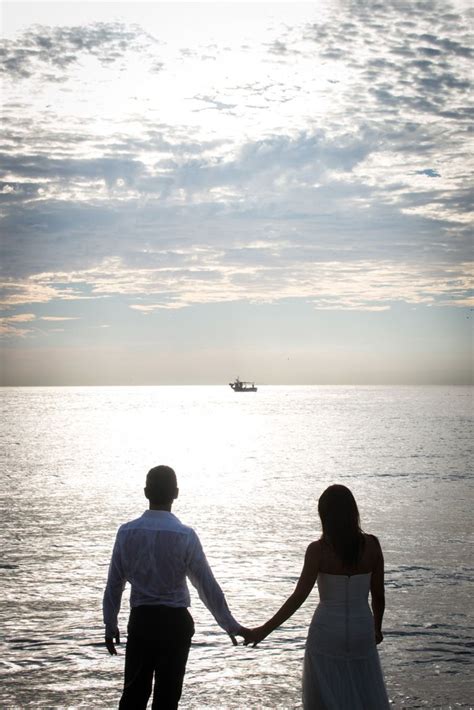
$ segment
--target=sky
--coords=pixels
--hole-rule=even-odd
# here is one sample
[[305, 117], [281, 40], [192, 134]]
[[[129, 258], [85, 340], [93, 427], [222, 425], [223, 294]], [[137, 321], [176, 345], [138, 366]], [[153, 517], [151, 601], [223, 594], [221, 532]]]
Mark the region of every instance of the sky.
[[473, 283], [472, 278], [472, 11], [467, 3], [430, 0], [352, 2], [332, 0], [299, 3], [3, 2], [1, 11], [2, 133], [0, 139], [1, 316], [1, 381], [2, 385], [225, 384], [237, 376], [263, 384], [467, 384], [472, 376]]

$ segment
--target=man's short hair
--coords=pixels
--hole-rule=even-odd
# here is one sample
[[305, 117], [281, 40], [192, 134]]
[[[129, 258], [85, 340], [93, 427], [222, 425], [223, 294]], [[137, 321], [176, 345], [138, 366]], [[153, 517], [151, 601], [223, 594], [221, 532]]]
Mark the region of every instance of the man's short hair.
[[147, 498], [154, 504], [167, 504], [171, 502], [176, 498], [178, 489], [177, 484], [177, 480], [175, 472], [171, 467], [164, 465], [159, 465], [149, 470], [146, 479], [146, 486], [145, 490]]

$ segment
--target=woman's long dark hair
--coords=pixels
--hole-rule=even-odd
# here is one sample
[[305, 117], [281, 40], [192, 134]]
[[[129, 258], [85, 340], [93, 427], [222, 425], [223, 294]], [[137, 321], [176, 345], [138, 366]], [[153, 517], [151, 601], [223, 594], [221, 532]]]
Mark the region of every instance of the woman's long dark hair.
[[319, 498], [318, 510], [322, 525], [323, 531], [322, 539], [331, 544], [337, 555], [342, 561], [345, 566], [355, 566], [361, 554], [364, 541], [363, 533], [360, 526], [360, 519], [357, 504], [351, 491], [346, 486], [334, 484], [327, 488]]

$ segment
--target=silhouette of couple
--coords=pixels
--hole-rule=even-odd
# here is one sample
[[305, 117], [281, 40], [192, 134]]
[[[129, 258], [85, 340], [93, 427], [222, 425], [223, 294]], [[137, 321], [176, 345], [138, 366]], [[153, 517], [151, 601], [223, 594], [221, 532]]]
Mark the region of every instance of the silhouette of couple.
[[[348, 488], [337, 484], [327, 488], [319, 499], [318, 509], [323, 531], [320, 539], [309, 544], [300, 577], [293, 592], [274, 616], [261, 626], [250, 629], [239, 624], [231, 614], [224, 595], [211, 570], [196, 532], [181, 523], [170, 510], [178, 494], [177, 478], [172, 468], [161, 465], [148, 471], [144, 492], [150, 506], [142, 516], [119, 527], [114, 545], [103, 602], [106, 647], [111, 655], [116, 655], [115, 644], [120, 642], [117, 620], [123, 591], [127, 580], [131, 584], [130, 611], [126, 649], [124, 687], [119, 706], [120, 710], [144, 710], [151, 695], [154, 680], [152, 709], [171, 710], [178, 707], [194, 626], [189, 610], [190, 600], [186, 577], [195, 586], [201, 599], [236, 646], [236, 635], [244, 638], [244, 644], [256, 645], [282, 624], [303, 604], [317, 580], [320, 600], [310, 625], [306, 644], [303, 672], [303, 707], [307, 710], [383, 710], [389, 706], [376, 646], [383, 640], [382, 621], [384, 610], [384, 564], [382, 550], [376, 537], [362, 533], [356, 501]], [[266, 703], [263, 697], [256, 702], [256, 707]], [[372, 613], [367, 602], [370, 590]]]

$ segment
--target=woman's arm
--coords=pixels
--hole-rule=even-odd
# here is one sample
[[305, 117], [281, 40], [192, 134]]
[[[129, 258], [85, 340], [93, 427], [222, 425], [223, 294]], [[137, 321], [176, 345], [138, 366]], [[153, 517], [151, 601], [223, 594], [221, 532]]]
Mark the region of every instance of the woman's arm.
[[385, 607], [384, 574], [384, 559], [382, 550], [378, 539], [374, 537], [377, 548], [375, 565], [371, 577], [371, 602], [374, 619], [376, 642], [378, 645], [383, 640], [382, 627], [382, 623]]
[[247, 630], [247, 634], [244, 635], [246, 644], [251, 643], [255, 645], [261, 641], [294, 614], [297, 609], [301, 606], [308, 596], [315, 584], [319, 568], [320, 558], [320, 546], [318, 542], [313, 542], [307, 547], [303, 568], [295, 589], [276, 614], [263, 625], [254, 629]]

